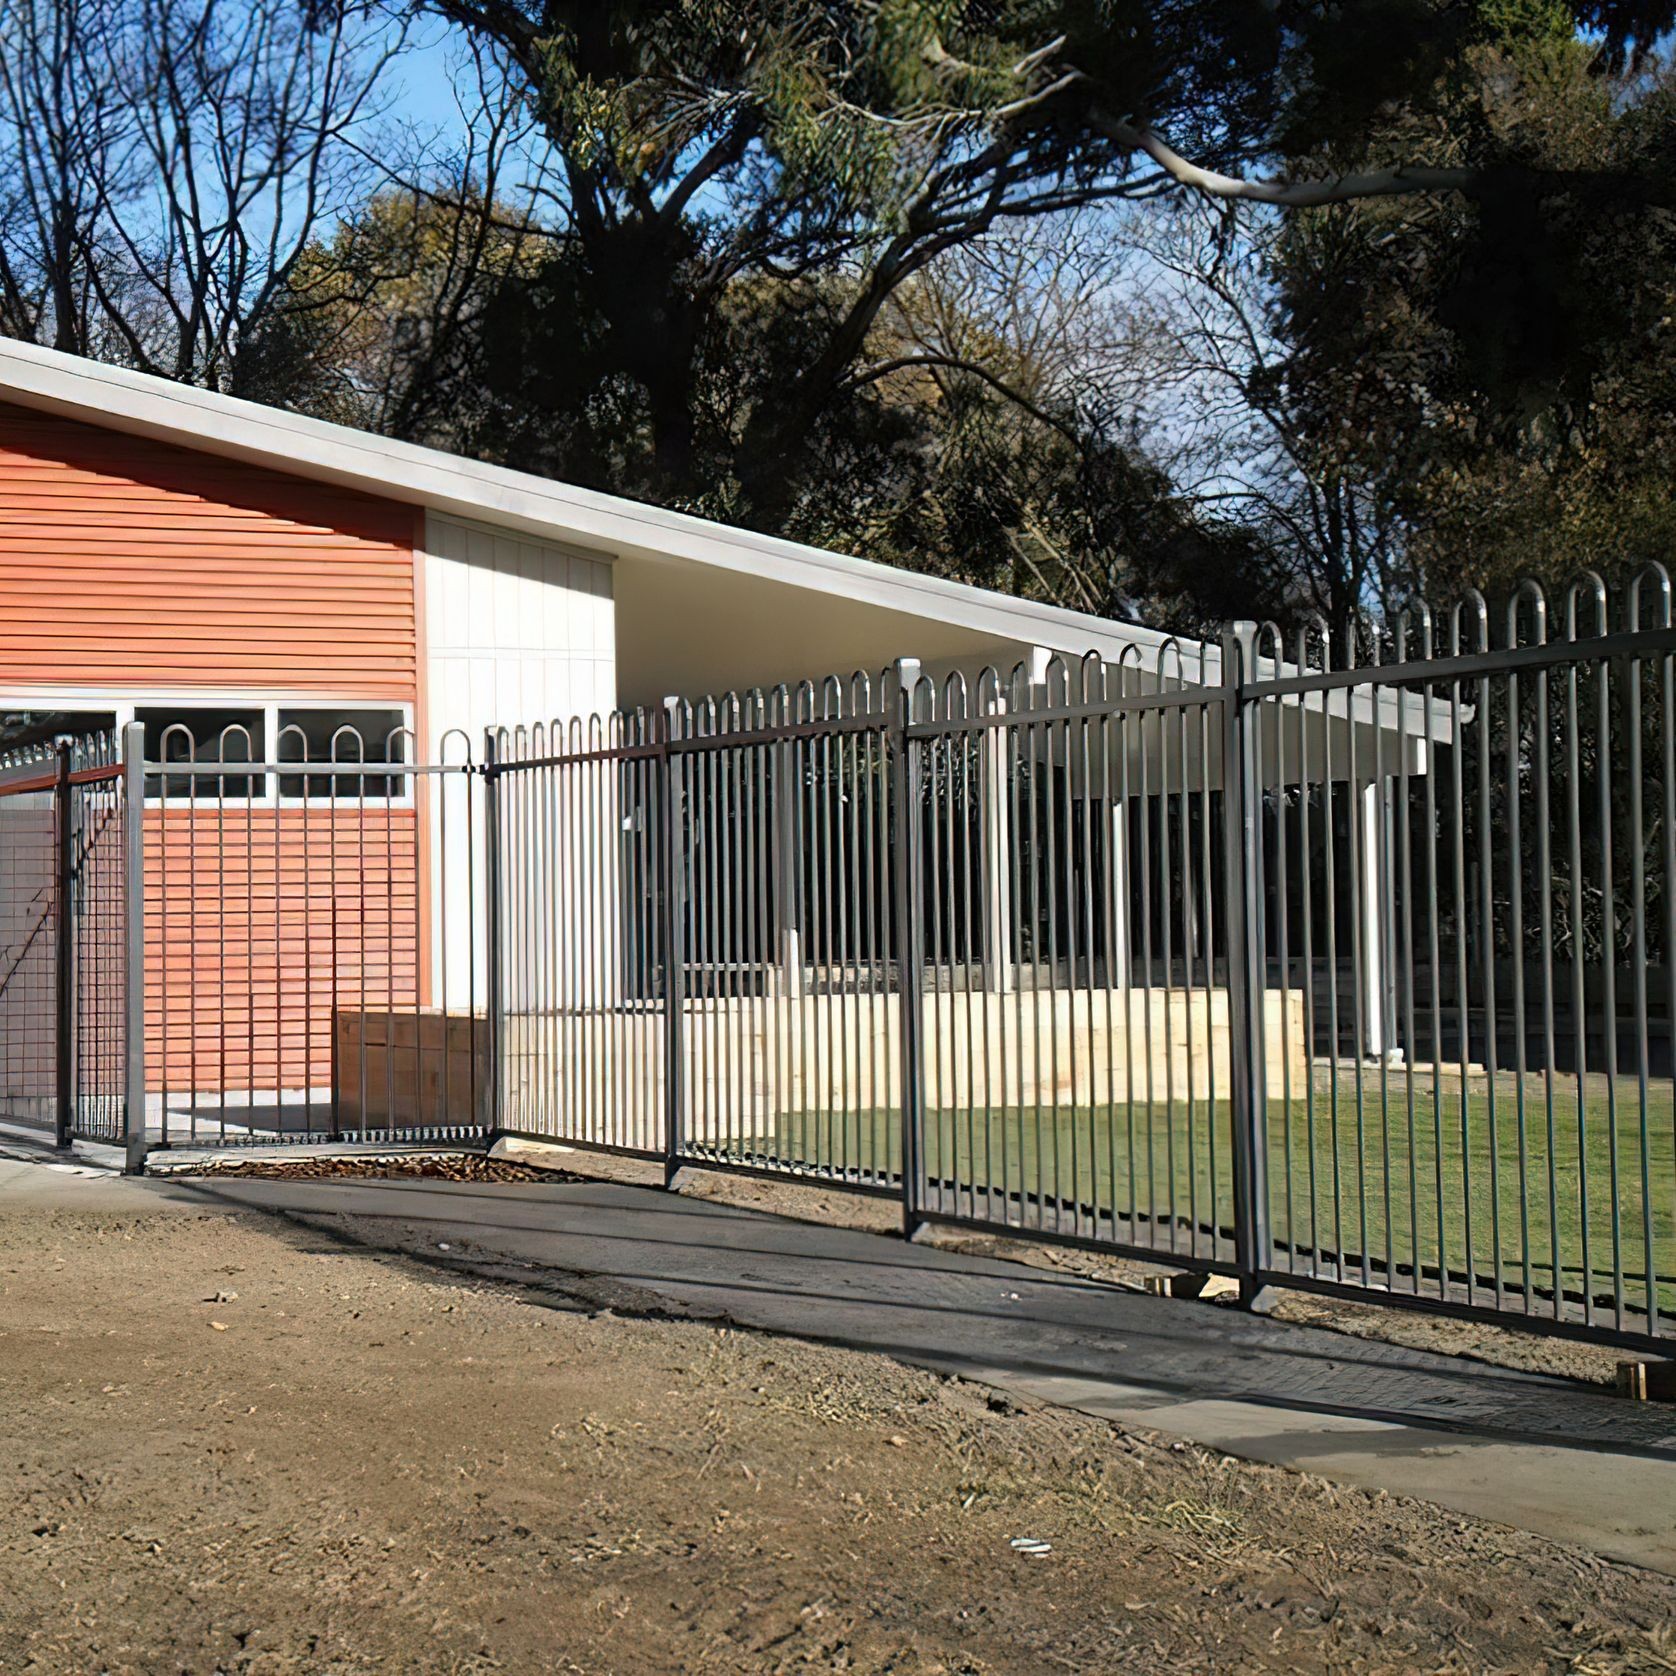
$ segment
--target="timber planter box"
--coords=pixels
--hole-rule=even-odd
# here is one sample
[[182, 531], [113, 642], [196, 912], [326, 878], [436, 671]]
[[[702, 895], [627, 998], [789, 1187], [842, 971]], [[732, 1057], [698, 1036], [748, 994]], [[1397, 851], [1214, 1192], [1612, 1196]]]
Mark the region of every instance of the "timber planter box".
[[487, 1128], [490, 1118], [492, 1079], [490, 1069], [488, 1020], [483, 1014], [413, 1007], [389, 1010], [340, 1009], [334, 1018], [333, 1081], [338, 1126], [343, 1129], [471, 1125]]

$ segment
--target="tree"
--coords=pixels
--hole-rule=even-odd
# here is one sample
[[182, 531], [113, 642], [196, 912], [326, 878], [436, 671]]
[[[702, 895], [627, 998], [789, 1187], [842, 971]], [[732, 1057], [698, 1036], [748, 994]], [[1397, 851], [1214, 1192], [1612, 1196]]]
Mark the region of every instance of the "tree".
[[480, 344], [486, 315], [503, 280], [533, 266], [543, 234], [521, 221], [518, 212], [471, 187], [456, 201], [394, 188], [380, 191], [361, 212], [303, 250], [262, 333], [249, 353], [260, 358], [254, 378], [300, 412], [430, 446], [458, 448], [473, 432]]
[[[952, 250], [892, 296], [806, 440], [813, 466], [776, 528], [793, 538], [1104, 614], [1204, 619], [1191, 599], [1213, 593], [1224, 601], [1253, 585], [1250, 542], [1225, 519], [1209, 524], [1175, 496], [1167, 476], [1139, 453], [1099, 359], [1100, 340], [1111, 330], [1105, 230], [1094, 224], [1039, 240], [1022, 228]], [[648, 430], [640, 389], [611, 369], [608, 344], [583, 332], [574, 292], [543, 296], [543, 287], [577, 284], [562, 241], [533, 278], [514, 277], [484, 313], [486, 399], [454, 402], [473, 419], [459, 446], [615, 492], [647, 493]], [[695, 487], [676, 503], [708, 516], [735, 522], [751, 510], [732, 471], [738, 447], [759, 413], [775, 411], [787, 367], [805, 360], [854, 281], [807, 278], [794, 286], [741, 278], [720, 297], [690, 391]]]
[[[1489, 11], [1496, 25], [1424, 111], [1395, 112], [1373, 146], [1458, 155], [1502, 184], [1475, 197], [1342, 206], [1287, 221], [1270, 248], [1291, 413], [1309, 447], [1324, 448], [1353, 411], [1354, 442], [1346, 460], [1362, 491], [1401, 526], [1401, 565], [1376, 596], [1393, 605], [1407, 592], [1445, 597], [1471, 584], [1494, 592], [1526, 572], [1558, 579], [1588, 565], [1611, 576], [1668, 552], [1676, 529], [1668, 488], [1676, 457], [1667, 417], [1676, 401], [1676, 351], [1668, 325], [1676, 311], [1676, 211], [1651, 200], [1676, 159], [1676, 84], [1659, 65], [1618, 74], [1573, 33], [1566, 10], [1543, 0], [1504, 0]], [[1363, 393], [1352, 411], [1341, 397], [1348, 380]]]
[[536, 216], [536, 202], [522, 168], [526, 123], [517, 103], [476, 58], [461, 108], [464, 141], [457, 151], [440, 158], [423, 149], [397, 172], [397, 164], [372, 197], [303, 249], [246, 356], [260, 363], [251, 375], [289, 406], [338, 422], [433, 446], [469, 449], [482, 423], [482, 356], [486, 320], [507, 280], [535, 275], [552, 237]]
[[948, 253], [894, 298], [849, 378], [852, 389], [877, 391], [891, 411], [921, 416], [923, 475], [887, 516], [857, 530], [841, 485], [824, 476], [814, 500], [827, 503], [828, 529], [810, 534], [831, 544], [860, 539], [860, 551], [1096, 614], [1193, 629], [1273, 600], [1276, 579], [1253, 533], [1224, 512], [1207, 516], [1146, 451], [1135, 418], [1140, 378], [1133, 350], [1148, 324], [1132, 303], [1133, 278], [1117, 236], [1123, 217], [1097, 209], [1004, 228]]
[[[1376, 110], [1431, 83], [1473, 40], [1480, 8], [1463, 0], [1366, 0], [1350, 7], [1220, 0], [1044, 0], [972, 8], [945, 0], [746, 0], [742, 5], [649, 0], [585, 6], [559, 0], [430, 0], [431, 7], [492, 48], [539, 118], [563, 187], [563, 236], [546, 271], [512, 287], [498, 355], [502, 422], [485, 444], [657, 500], [725, 503], [736, 518], [785, 529], [829, 462], [824, 440], [853, 396], [853, 375], [891, 302], [943, 257], [1000, 229], [1096, 203], [1151, 198], [1180, 187], [1292, 205], [1446, 188], [1479, 191], [1487, 179], [1474, 165], [1391, 163], [1277, 181], [1248, 178], [1272, 160], [1364, 131]], [[739, 366], [739, 299], [747, 293], [774, 360], [761, 396], [725, 404], [733, 430], [716, 425], [715, 369]], [[1611, 50], [1632, 54], [1671, 8], [1654, 4], [1586, 4], [1569, 15], [1603, 31]]]
[[0, 331], [177, 379], [259, 396], [265, 390], [242, 373], [242, 353], [263, 327], [309, 242], [374, 176], [355, 143], [375, 117], [381, 72], [400, 47], [400, 29], [347, 11], [310, 20], [282, 0], [0, 0]]
[[1437, 83], [1384, 112], [1359, 142], [1293, 163], [1295, 173], [1367, 172], [1396, 155], [1469, 166], [1487, 183], [1478, 193], [1376, 199], [1297, 212], [1186, 200], [1164, 212], [1125, 217], [1116, 234], [1137, 256], [1127, 279], [1136, 320], [1113, 380], [1129, 394], [1142, 443], [1205, 517], [1228, 511], [1259, 534], [1283, 580], [1288, 615], [1324, 614], [1340, 644], [1366, 612], [1391, 620], [1415, 596], [1449, 597], [1468, 584], [1501, 592], [1517, 574], [1632, 569], [1669, 546], [1671, 351], [1673, 220], [1650, 184], [1669, 171], [1673, 111], [1668, 75], [1656, 65], [1618, 68], [1575, 33], [1569, 11], [1544, 0], [1496, 0], [1482, 9], [1483, 31]]
[[1319, 613], [1341, 637], [1369, 607], [1380, 610], [1407, 597], [1407, 528], [1393, 492], [1413, 452], [1400, 438], [1422, 422], [1414, 406], [1398, 413], [1399, 389], [1392, 375], [1403, 351], [1394, 339], [1371, 355], [1365, 342], [1335, 344], [1332, 354], [1293, 335], [1275, 270], [1284, 227], [1274, 214], [1187, 201], [1164, 214], [1133, 218], [1122, 233], [1145, 269], [1135, 309], [1140, 320], [1126, 347], [1137, 427], [1147, 451], [1203, 520], [1231, 519], [1248, 530], [1263, 552], [1270, 614], [1284, 622]]
[[[1570, 476], [1578, 507], [1626, 504], [1607, 480], [1634, 452], [1649, 517], [1657, 502], [1659, 321], [1667, 286], [1671, 122], [1649, 46], [1676, 15], [1676, 0], [1006, 0], [980, 7], [939, 0], [383, 0], [306, 0], [0, 0], [0, 329], [597, 486], [1100, 609], [1206, 616], [1214, 599], [1322, 609], [1340, 623], [1371, 601], [1392, 603], [1441, 566], [1445, 512], [1493, 504], [1440, 491], [1495, 469], [1549, 527], [1551, 465], [1586, 436], [1594, 475]], [[382, 74], [417, 9], [459, 29], [479, 84], [461, 156], [408, 160], [374, 130]], [[1226, 213], [1171, 214], [1146, 260], [1113, 260], [1112, 228], [1187, 196]], [[1548, 320], [1549, 361], [1572, 357], [1550, 401], [1530, 357]], [[1518, 342], [1497, 325], [1507, 299], [1525, 302]], [[1177, 288], [1166, 309], [1142, 306], [1163, 272]]]

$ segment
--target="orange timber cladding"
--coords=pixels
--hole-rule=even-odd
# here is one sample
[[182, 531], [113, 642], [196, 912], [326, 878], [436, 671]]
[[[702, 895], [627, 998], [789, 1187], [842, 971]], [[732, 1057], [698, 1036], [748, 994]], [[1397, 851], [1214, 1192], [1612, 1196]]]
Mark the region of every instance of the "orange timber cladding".
[[[140, 704], [159, 692], [201, 689], [262, 699], [292, 695], [418, 706], [418, 621], [414, 568], [415, 508], [0, 404], [0, 693], [129, 694]], [[339, 997], [360, 988], [372, 1004], [410, 1005], [418, 998], [422, 845], [413, 807], [243, 807], [230, 798], [224, 815], [179, 804], [148, 807], [146, 825], [148, 1083], [189, 1090], [197, 1073], [230, 1087], [322, 1084], [330, 1074], [334, 967]], [[256, 1026], [224, 1033], [223, 1017]]]

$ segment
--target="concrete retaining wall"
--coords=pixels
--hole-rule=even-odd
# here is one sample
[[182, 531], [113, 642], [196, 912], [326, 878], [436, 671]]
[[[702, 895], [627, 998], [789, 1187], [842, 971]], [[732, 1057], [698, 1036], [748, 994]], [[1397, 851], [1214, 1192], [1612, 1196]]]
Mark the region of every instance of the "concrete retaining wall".
[[[1231, 1098], [1229, 992], [1074, 991], [928, 995], [923, 1002], [927, 1108], [1080, 1106]], [[698, 1141], [713, 1121], [719, 1132], [770, 1137], [787, 1113], [891, 1110], [900, 1103], [900, 1002], [891, 994], [688, 1001], [684, 1013], [687, 1134]], [[507, 1128], [568, 1133], [623, 1146], [658, 1147], [664, 1095], [664, 1018], [657, 1008], [511, 1016], [506, 1020], [503, 1068]], [[363, 1085], [369, 1123], [461, 1121], [475, 1099], [479, 1122], [487, 1117], [487, 1022], [480, 1016], [409, 1011], [392, 1015], [340, 1013], [336, 1036], [340, 1111], [346, 1128], [360, 1121]], [[1296, 990], [1264, 994], [1265, 1063], [1269, 1094], [1279, 1096], [1288, 1064], [1293, 1088], [1303, 1086], [1307, 1069], [1303, 995]]]

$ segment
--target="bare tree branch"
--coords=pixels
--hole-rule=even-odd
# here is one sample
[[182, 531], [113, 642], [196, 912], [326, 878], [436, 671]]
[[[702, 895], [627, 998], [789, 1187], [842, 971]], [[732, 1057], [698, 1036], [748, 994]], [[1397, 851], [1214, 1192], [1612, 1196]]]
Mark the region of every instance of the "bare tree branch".
[[1483, 183], [1486, 171], [1469, 167], [1435, 167], [1408, 163], [1374, 171], [1298, 180], [1249, 180], [1202, 167], [1181, 156], [1153, 129], [1122, 121], [1095, 109], [1089, 118], [1094, 129], [1126, 150], [1143, 152], [1175, 183], [1214, 198], [1253, 202], [1289, 208], [1309, 208], [1361, 199], [1447, 191], [1469, 191]]

